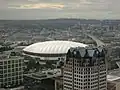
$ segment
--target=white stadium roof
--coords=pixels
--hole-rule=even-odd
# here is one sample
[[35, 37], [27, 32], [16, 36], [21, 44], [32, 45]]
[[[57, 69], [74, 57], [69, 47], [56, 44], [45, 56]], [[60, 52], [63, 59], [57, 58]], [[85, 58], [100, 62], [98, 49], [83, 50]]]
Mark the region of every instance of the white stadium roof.
[[42, 42], [36, 43], [26, 47], [26, 48], [23, 49], [24, 52], [28, 52], [38, 54], [63, 54], [67, 53], [70, 48], [73, 47], [84, 47], [88, 46], [82, 43], [75, 42], [69, 41], [44, 41], [46, 42]]

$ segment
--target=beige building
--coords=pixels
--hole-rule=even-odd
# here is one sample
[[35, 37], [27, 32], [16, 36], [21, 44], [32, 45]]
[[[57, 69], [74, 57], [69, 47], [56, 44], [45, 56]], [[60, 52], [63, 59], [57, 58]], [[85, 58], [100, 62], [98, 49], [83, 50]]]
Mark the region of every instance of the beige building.
[[96, 48], [72, 48], [68, 51], [67, 56], [67, 58], [65, 63], [64, 66], [63, 83], [63, 89], [66, 90], [107, 90], [107, 77], [106, 79], [107, 73], [106, 69], [105, 54], [104, 49]]
[[13, 56], [15, 57], [0, 57], [0, 87], [4, 87], [2, 88], [9, 87], [13, 87], [17, 85], [20, 85], [23, 81], [23, 66], [24, 68], [23, 62], [23, 58], [16, 56], [17, 57]]

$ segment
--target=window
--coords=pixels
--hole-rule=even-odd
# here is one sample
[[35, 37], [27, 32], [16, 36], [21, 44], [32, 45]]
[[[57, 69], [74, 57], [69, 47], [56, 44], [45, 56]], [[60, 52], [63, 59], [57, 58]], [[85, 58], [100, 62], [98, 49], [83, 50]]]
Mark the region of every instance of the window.
[[3, 80], [6, 82], [9, 80], [6, 78]]
[[8, 64], [10, 64], [10, 61], [8, 61]]
[[5, 61], [4, 64], [7, 64], [7, 61]]
[[12, 69], [12, 72], [14, 72], [14, 69]]
[[19, 67], [20, 66], [23, 64], [19, 63]]
[[12, 76], [15, 76], [15, 73], [12, 73]]
[[21, 60], [20, 58], [19, 62], [23, 61]]
[[3, 66], [0, 66], [0, 69], [3, 69]]
[[7, 66], [5, 64], [4, 69], [7, 69]]
[[7, 70], [5, 68], [4, 73], [7, 73]]
[[4, 78], [8, 77], [7, 76], [7, 72], [5, 75], [4, 73]]
[[8, 69], [8, 72], [11, 72], [11, 69]]
[[11, 81], [11, 78], [8, 78], [8, 81]]
[[12, 68], [14, 68], [14, 64], [13, 63]]
[[17, 76], [16, 79], [17, 80], [20, 78]]
[[3, 78], [3, 75], [0, 75], [0, 78]]
[[17, 73], [16, 71], [16, 75], [19, 75], [18, 71]]
[[0, 62], [0, 65], [3, 65], [3, 62]]
[[12, 60], [12, 63], [14, 63], [14, 60]]
[[16, 68], [16, 71], [18, 71], [18, 68]]
[[18, 67], [18, 64], [15, 64], [15, 67]]
[[11, 65], [8, 65], [8, 68], [11, 68]]
[[12, 74], [8, 74], [9, 78], [11, 75]]
[[4, 71], [0, 70], [0, 74], [4, 73], [2, 72]]
[[22, 76], [19, 76], [19, 79], [22, 79]]

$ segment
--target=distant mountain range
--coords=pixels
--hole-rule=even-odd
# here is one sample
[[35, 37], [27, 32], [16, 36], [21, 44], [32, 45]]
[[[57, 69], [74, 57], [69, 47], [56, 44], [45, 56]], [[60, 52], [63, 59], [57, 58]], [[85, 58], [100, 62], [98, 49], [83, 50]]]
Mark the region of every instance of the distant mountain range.
[[81, 24], [101, 24], [99, 23], [104, 24], [120, 24], [120, 20], [104, 20], [90, 19], [68, 19], [64, 18], [66, 19], [54, 19], [40, 20], [0, 20], [0, 22], [8, 22], [8, 23], [12, 22], [21, 23], [19, 22], [28, 23], [34, 23], [32, 22], [37, 23], [50, 24], [57, 24], [57, 23], [61, 24], [65, 23], [64, 24], [66, 23], [69, 24], [67, 23], [71, 24], [75, 24], [79, 22]]
[[120, 24], [120, 20], [103, 20], [89, 19], [49, 19], [47, 20], [0, 20], [0, 27], [2, 27], [2, 25], [5, 29], [9, 27], [9, 28], [12, 27], [16, 27], [21, 29], [24, 28], [32, 29], [33, 28], [38, 28], [38, 29], [42, 27], [43, 28], [47, 28], [51, 29], [49, 28], [53, 29], [56, 28], [61, 29], [65, 28], [64, 29], [74, 25], [77, 24], [86, 24], [84, 25], [92, 24], [97, 25], [95, 24], [100, 25], [110, 25], [108, 26], [118, 25]]

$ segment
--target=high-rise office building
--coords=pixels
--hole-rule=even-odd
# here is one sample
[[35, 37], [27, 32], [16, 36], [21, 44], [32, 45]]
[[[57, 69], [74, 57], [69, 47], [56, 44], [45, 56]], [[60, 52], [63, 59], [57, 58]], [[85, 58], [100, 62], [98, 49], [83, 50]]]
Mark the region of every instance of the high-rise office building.
[[21, 57], [15, 56], [13, 57], [8, 58], [4, 57], [0, 57], [0, 87], [4, 87], [2, 88], [9, 87], [13, 87], [19, 85], [23, 82], [23, 58]]
[[107, 73], [105, 57], [105, 49], [103, 48], [96, 48], [90, 47], [92, 48], [85, 47], [87, 48], [78, 47], [80, 48], [72, 48], [68, 51], [66, 61], [64, 65], [63, 83], [63, 86], [64, 90], [107, 90], [107, 82], [106, 77]]

